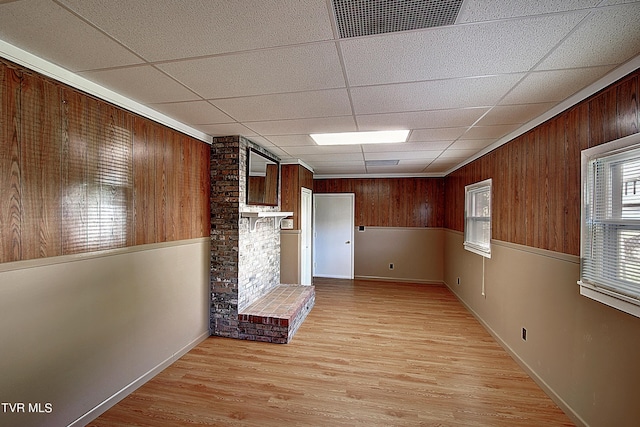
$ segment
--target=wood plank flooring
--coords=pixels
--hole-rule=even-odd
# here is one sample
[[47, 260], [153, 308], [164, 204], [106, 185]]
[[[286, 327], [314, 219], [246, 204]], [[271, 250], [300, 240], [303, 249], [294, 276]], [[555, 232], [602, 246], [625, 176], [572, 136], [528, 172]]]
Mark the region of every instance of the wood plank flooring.
[[212, 337], [205, 341], [93, 422], [90, 426], [171, 426], [194, 425], [239, 426], [572, 426], [571, 421], [521, 369], [444, 286], [357, 280], [316, 279], [316, 304], [290, 344], [282, 345]]

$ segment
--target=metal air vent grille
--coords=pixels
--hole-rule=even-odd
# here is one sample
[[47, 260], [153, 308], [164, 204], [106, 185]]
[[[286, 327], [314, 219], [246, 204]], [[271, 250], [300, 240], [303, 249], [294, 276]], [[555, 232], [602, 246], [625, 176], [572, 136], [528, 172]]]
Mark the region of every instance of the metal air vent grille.
[[332, 0], [340, 38], [346, 38], [393, 32], [449, 25], [454, 24], [463, 0]]

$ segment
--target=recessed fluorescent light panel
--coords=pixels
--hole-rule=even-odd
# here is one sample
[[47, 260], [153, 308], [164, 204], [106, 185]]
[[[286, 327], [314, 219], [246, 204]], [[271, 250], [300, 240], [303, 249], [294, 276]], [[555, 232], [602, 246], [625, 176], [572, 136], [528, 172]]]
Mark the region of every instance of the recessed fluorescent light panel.
[[406, 142], [410, 130], [392, 130], [390, 131], [378, 131], [356, 132], [333, 133], [317, 134], [310, 134], [311, 138], [319, 145], [342, 145], [365, 144], [388, 143], [399, 143]]

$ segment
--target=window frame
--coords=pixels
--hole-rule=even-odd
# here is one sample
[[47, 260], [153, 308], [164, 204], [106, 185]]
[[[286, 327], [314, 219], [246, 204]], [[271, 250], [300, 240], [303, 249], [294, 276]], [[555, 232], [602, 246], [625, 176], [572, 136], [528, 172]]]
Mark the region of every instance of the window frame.
[[[601, 201], [596, 201], [595, 193], [601, 194], [598, 200], [602, 199], [602, 194], [612, 195], [624, 185], [622, 174], [613, 162], [607, 163], [606, 173], [596, 176], [592, 171], [596, 161], [624, 154], [632, 153], [640, 158], [640, 133], [628, 136], [581, 151], [581, 196], [580, 235], [580, 294], [584, 296], [632, 315], [640, 318], [640, 283], [633, 283], [620, 277], [623, 273], [623, 262], [625, 249], [619, 233], [627, 230], [640, 231], [640, 220], [615, 218], [622, 215], [623, 205], [612, 196]], [[606, 208], [612, 218], [605, 218], [593, 213], [603, 203], [611, 203]], [[599, 233], [602, 244], [598, 244], [595, 233]], [[634, 292], [626, 291], [631, 287], [635, 287]], [[635, 160], [627, 159], [627, 164]], [[603, 231], [596, 232], [596, 227]], [[613, 249], [613, 253], [609, 251], [605, 249]], [[618, 165], [623, 165], [624, 159]]]
[[[487, 258], [491, 258], [492, 200], [492, 178], [488, 179], [465, 186], [464, 223], [464, 236], [463, 247], [467, 250]], [[471, 212], [475, 210], [476, 205], [474, 196], [486, 192], [487, 190], [489, 194], [488, 207], [488, 215], [471, 215]], [[477, 240], [477, 227], [488, 221], [488, 238], [486, 242]]]

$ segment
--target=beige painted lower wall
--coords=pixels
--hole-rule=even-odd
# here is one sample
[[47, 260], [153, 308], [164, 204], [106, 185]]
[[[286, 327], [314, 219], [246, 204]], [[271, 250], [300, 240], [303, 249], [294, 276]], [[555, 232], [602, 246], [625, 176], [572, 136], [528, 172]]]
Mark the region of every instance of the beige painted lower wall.
[[[357, 227], [354, 234], [354, 276], [361, 278], [373, 278], [434, 283], [442, 283], [444, 259], [443, 251], [444, 237], [444, 229], [437, 228], [369, 227], [360, 232]], [[393, 264], [393, 270], [389, 269], [389, 264]]]
[[[25, 404], [25, 413], [8, 413], [0, 410], [0, 426], [49, 426], [84, 425], [209, 335], [209, 239], [205, 238], [160, 245], [148, 245], [96, 255], [64, 257], [17, 263], [0, 264], [0, 397], [3, 402]], [[42, 413], [29, 413], [29, 406], [40, 409]]]
[[300, 230], [282, 230], [280, 236], [280, 283], [289, 284], [301, 284], [301, 244], [302, 236]]
[[[483, 258], [463, 249], [463, 235], [447, 229], [444, 242], [445, 262], [444, 278], [447, 285], [511, 354], [578, 424], [594, 426], [636, 426], [640, 417], [640, 365], [638, 361], [640, 353], [640, 319], [581, 296], [576, 282], [579, 276], [579, 258], [502, 242], [492, 242], [492, 259], [484, 259], [484, 282], [485, 296], [482, 295], [483, 277]], [[521, 338], [523, 326], [527, 331], [527, 341]]]

